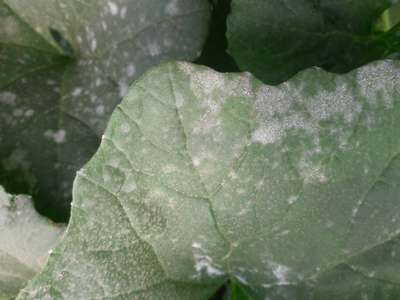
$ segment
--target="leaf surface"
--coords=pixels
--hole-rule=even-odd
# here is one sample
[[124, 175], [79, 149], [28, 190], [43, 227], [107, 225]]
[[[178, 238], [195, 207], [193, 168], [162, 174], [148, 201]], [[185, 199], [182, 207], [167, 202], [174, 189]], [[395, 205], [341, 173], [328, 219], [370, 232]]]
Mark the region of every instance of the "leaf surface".
[[32, 194], [41, 201], [38, 208], [54, 218], [65, 221], [70, 202], [72, 182], [76, 172], [91, 156], [96, 150], [111, 113], [126, 91], [129, 84], [149, 67], [170, 58], [190, 60], [198, 56], [207, 34], [210, 9], [206, 0], [172, 0], [168, 1], [150, 0], [129, 1], [125, 0], [112, 1], [98, 0], [81, 1], [25, 0], [0, 0], [0, 181], [8, 190]]
[[4, 189], [0, 186], [0, 299], [13, 299], [32, 277], [42, 269], [45, 264], [51, 250], [59, 240], [66, 227], [57, 225], [39, 215], [34, 209], [31, 198], [25, 195], [13, 196], [6, 193]]
[[235, 60], [241, 70], [251, 72], [265, 83], [276, 84], [283, 82], [299, 71], [312, 66], [318, 66], [330, 71], [340, 73], [346, 72], [375, 60], [386, 58], [394, 53], [398, 54], [400, 42], [399, 36], [400, 26], [396, 26], [387, 32], [377, 30], [375, 24], [384, 10], [399, 2], [387, 0], [358, 0], [352, 1], [342, 0], [338, 1], [282, 0], [265, 1], [261, 0], [232, 0], [232, 12], [228, 19], [228, 50]]
[[337, 75], [315, 68], [302, 72], [289, 81], [276, 87], [265, 85], [248, 74], [221, 74], [206, 68], [185, 63], [168, 63], [153, 69], [133, 84], [128, 94], [113, 114], [99, 149], [93, 158], [78, 174], [75, 180], [72, 218], [65, 238], [53, 253], [46, 268], [20, 295], [22, 299], [206, 299], [228, 279], [243, 285], [238, 291], [254, 299], [363, 299], [392, 299], [399, 294], [399, 259], [400, 205], [399, 201], [400, 159], [400, 64], [381, 60], [345, 75]]

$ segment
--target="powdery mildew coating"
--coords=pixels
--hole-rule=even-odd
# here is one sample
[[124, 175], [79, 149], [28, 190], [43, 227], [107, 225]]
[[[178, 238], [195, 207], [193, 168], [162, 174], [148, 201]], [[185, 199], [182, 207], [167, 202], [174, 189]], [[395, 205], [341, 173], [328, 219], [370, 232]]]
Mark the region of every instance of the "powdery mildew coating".
[[[397, 63], [379, 62], [345, 75], [332, 75], [317, 69], [305, 71], [285, 84], [273, 87], [264, 85], [247, 74], [219, 74], [206, 68], [185, 63], [169, 63], [153, 69], [135, 83], [113, 115], [98, 152], [77, 176], [75, 188], [71, 226], [62, 245], [53, 252], [54, 260], [37, 281], [28, 287], [20, 299], [38, 299], [56, 287], [66, 297], [128, 297], [186, 299], [207, 299], [227, 278], [240, 282], [261, 298], [276, 296], [291, 300], [297, 291], [311, 293], [321, 285], [324, 289], [323, 275], [341, 277], [353, 271], [341, 269], [344, 263], [352, 270], [366, 269], [372, 278], [382, 278], [394, 263], [397, 253], [388, 242], [395, 241], [400, 223], [397, 192], [400, 140], [396, 133], [400, 120], [397, 84], [369, 86], [374, 91], [365, 96], [360, 77], [376, 73], [383, 65], [392, 71], [386, 74], [388, 81], [396, 81]], [[380, 247], [388, 247], [387, 253], [375, 253], [384, 262], [375, 269], [363, 255]], [[80, 240], [85, 240], [85, 247], [80, 247]], [[100, 281], [104, 289], [95, 288]]]
[[[191, 60], [197, 57], [206, 37], [210, 8], [209, 4], [201, 0], [173, 0], [169, 1], [147, 0], [132, 1], [120, 0], [59, 1], [47, 0], [38, 2], [7, 0], [0, 3], [0, 40], [6, 45], [2, 50], [2, 75], [0, 79], [0, 142], [6, 145], [1, 153], [0, 169], [21, 174], [21, 180], [31, 191], [39, 191], [41, 199], [49, 198], [50, 205], [54, 202], [68, 210], [74, 174], [94, 153], [111, 114], [115, 107], [126, 94], [130, 84], [150, 67], [166, 59], [176, 59]], [[14, 159], [20, 151], [26, 152], [32, 164]], [[41, 174], [52, 172], [53, 176], [45, 182]], [[45, 150], [37, 151], [38, 145]], [[68, 60], [69, 55], [74, 59]]]

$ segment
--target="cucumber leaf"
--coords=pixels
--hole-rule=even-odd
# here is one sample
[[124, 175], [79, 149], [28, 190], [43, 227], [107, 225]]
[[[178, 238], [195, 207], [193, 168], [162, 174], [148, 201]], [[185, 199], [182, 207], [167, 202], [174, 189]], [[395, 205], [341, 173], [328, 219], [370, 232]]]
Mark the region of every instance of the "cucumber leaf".
[[242, 285], [233, 295], [246, 295], [251, 299], [292, 300], [329, 299], [395, 299], [399, 297], [400, 171], [400, 63], [382, 60], [344, 75], [337, 75], [315, 68], [301, 72], [291, 80], [275, 87], [263, 84], [249, 74], [221, 74], [207, 68], [185, 63], [168, 63], [153, 69], [133, 84], [125, 98], [113, 114], [98, 151], [90, 161], [78, 174], [74, 182], [72, 216], [66, 236], [50, 257], [47, 266], [20, 294], [19, 299], [206, 299], [228, 280]]
[[251, 72], [265, 83], [276, 84], [283, 82], [299, 71], [312, 66], [318, 66], [332, 72], [343, 73], [375, 60], [389, 57], [400, 53], [400, 26], [395, 26], [389, 31], [379, 31], [375, 25], [380, 19], [381, 14], [388, 8], [399, 2], [390, 0], [341, 0], [337, 1], [323, 0], [319, 1], [305, 0], [232, 0], [232, 10], [228, 20], [228, 51], [235, 59], [240, 69]]
[[66, 227], [55, 224], [41, 216], [35, 210], [31, 198], [25, 195], [12, 196], [6, 193], [4, 189], [0, 185], [0, 299], [5, 300], [14, 299], [18, 293], [34, 275], [40, 271], [45, 264], [51, 250], [59, 240]]
[[34, 1], [28, 0], [0, 0], [0, 182], [8, 191], [32, 194], [34, 199], [38, 199], [38, 210], [58, 221], [66, 221], [70, 206], [72, 182], [76, 172], [92, 155], [97, 148], [111, 112], [126, 92], [128, 85], [148, 68], [164, 60], [173, 58], [187, 60], [195, 59], [199, 54], [207, 34], [210, 11], [209, 4], [203, 0], [140, 0], [136, 1], [122, 0], [57, 1], [49, 0]]

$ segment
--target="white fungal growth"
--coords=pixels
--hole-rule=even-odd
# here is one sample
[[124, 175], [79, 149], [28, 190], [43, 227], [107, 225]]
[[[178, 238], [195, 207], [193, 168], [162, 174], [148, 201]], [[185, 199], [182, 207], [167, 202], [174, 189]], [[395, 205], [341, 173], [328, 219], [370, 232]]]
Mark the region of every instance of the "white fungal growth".
[[361, 103], [354, 101], [354, 96], [352, 91], [348, 86], [347, 82], [338, 82], [335, 90], [333, 91], [321, 90], [315, 98], [311, 101], [306, 103], [307, 111], [311, 114], [311, 118], [317, 122], [324, 120], [331, 119], [336, 116], [340, 116], [345, 122], [350, 123], [354, 120], [356, 116], [360, 113], [362, 108]]
[[127, 83], [128, 82], [126, 82], [122, 80], [121, 79], [118, 83], [119, 89], [119, 96], [122, 98], [127, 94], [129, 87]]
[[81, 95], [82, 91], [82, 90], [83, 89], [78, 87], [74, 89], [71, 94], [72, 94], [72, 96], [76, 97], [80, 95]]
[[305, 183], [324, 183], [328, 182], [328, 178], [326, 174], [324, 172], [321, 166], [313, 164], [304, 160], [301, 160], [299, 164], [299, 172], [303, 178]]
[[299, 198], [299, 196], [297, 195], [293, 195], [289, 197], [287, 201], [289, 205], [291, 205], [295, 203]]
[[192, 244], [192, 248], [197, 249], [202, 249], [202, 247], [200, 243], [198, 242], [193, 242]]
[[101, 115], [103, 115], [105, 111], [105, 109], [104, 105], [98, 105], [96, 108], [96, 114]]
[[282, 128], [281, 124], [275, 122], [271, 122], [266, 126], [261, 126], [256, 129], [252, 134], [251, 139], [253, 143], [270, 144], [274, 143], [277, 140], [282, 136], [284, 128]]
[[400, 81], [400, 69], [396, 63], [388, 60], [383, 62], [371, 64], [357, 70], [357, 79], [359, 83], [359, 89], [362, 96], [366, 97], [370, 104], [376, 104], [382, 101], [386, 108], [392, 107], [393, 101], [397, 98], [393, 96], [395, 92], [400, 93], [400, 89], [397, 83]]
[[110, 15], [116, 16], [118, 13], [119, 9], [117, 4], [111, 1], [110, 0], [107, 4], [110, 12], [112, 14]]
[[239, 282], [245, 285], [249, 285], [248, 281], [242, 276], [240, 275], [235, 275], [235, 278], [238, 279]]
[[53, 140], [56, 144], [64, 143], [66, 139], [66, 131], [62, 129], [54, 131], [52, 130], [47, 130], [44, 134], [44, 136], [48, 138]]
[[6, 91], [0, 93], [0, 103], [3, 104], [12, 106], [15, 105], [16, 95], [13, 93]]
[[161, 54], [161, 50], [160, 46], [157, 42], [153, 41], [154, 42], [149, 43], [148, 48], [148, 50], [151, 56], [156, 56], [160, 54]]
[[136, 68], [135, 65], [131, 64], [129, 64], [126, 70], [127, 75], [130, 76], [134, 76], [136, 72]]
[[214, 264], [212, 258], [204, 253], [206, 251], [202, 246], [200, 242], [194, 242], [192, 243], [192, 247], [195, 253], [194, 254], [194, 263], [195, 261], [194, 269], [195, 269], [197, 273], [196, 277], [200, 276], [204, 273], [211, 277], [215, 277], [222, 276], [225, 274], [220, 268], [218, 265]]
[[195, 167], [199, 166], [201, 162], [199, 158], [195, 157], [192, 159], [193, 164]]
[[277, 281], [277, 284], [280, 285], [285, 285], [289, 284], [289, 276], [291, 272], [291, 269], [288, 267], [284, 265], [273, 262], [269, 262], [269, 264], [271, 268], [271, 270]]
[[262, 286], [269, 287], [274, 286], [291, 285], [303, 280], [304, 276], [300, 273], [294, 270], [290, 267], [281, 263], [278, 263], [269, 259], [263, 260], [265, 259], [261, 260], [266, 264], [268, 269], [268, 273], [272, 273], [274, 280], [269, 282], [267, 282]]
[[194, 255], [195, 263], [195, 270], [200, 274], [204, 271], [208, 276], [213, 277], [223, 276], [225, 273], [217, 267], [218, 266], [213, 265], [213, 261], [211, 257], [210, 257], [206, 255], [196, 254]]
[[27, 109], [29, 110], [25, 111], [24, 115], [27, 117], [30, 117], [34, 115], [34, 110], [32, 109]]
[[120, 128], [121, 128], [121, 132], [126, 134], [130, 132], [128, 131], [131, 131], [131, 128], [128, 123], [123, 123]]
[[190, 82], [191, 90], [198, 99], [202, 100], [204, 106], [208, 106], [210, 111], [214, 112], [218, 112], [218, 109], [225, 99], [230, 96], [247, 97], [253, 96], [253, 92], [251, 86], [250, 75], [241, 75], [234, 78], [227, 78], [222, 74], [214, 71], [210, 69], [206, 69], [194, 71], [194, 67], [187, 63], [179, 62], [178, 67], [182, 72], [190, 77]]
[[178, 2], [177, 0], [170, 0], [169, 4], [168, 2], [165, 8], [165, 12], [170, 15], [175, 15], [179, 13]]
[[127, 7], [125, 6], [123, 6], [120, 11], [120, 17], [121, 19], [125, 19], [127, 14]]
[[96, 50], [97, 46], [97, 41], [94, 37], [91, 41], [90, 46], [92, 52], [94, 52]]
[[[279, 140], [284, 137], [289, 129], [298, 129], [302, 130], [308, 135], [314, 137], [318, 137], [320, 124], [321, 121], [335, 118], [343, 119], [347, 124], [353, 122], [362, 109], [361, 103], [354, 100], [353, 92], [347, 82], [337, 79], [335, 90], [320, 89], [314, 96], [306, 95], [302, 88], [291, 83], [285, 83], [277, 87], [263, 86], [259, 88], [256, 94], [256, 100], [257, 122], [259, 126], [253, 134], [253, 142], [258, 142], [264, 144], [270, 144]], [[297, 109], [302, 106], [302, 110]]]

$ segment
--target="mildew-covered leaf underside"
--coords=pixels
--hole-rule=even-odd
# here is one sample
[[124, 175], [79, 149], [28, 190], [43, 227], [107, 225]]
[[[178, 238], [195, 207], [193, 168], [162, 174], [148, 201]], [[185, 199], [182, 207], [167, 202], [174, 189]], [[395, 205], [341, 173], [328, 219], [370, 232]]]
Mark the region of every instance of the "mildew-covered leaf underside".
[[302, 72], [289, 81], [276, 87], [264, 85], [249, 74], [220, 74], [206, 68], [185, 63], [168, 63], [153, 69], [133, 84], [123, 102], [115, 109], [96, 155], [78, 174], [74, 184], [72, 218], [65, 238], [52, 254], [46, 267], [21, 293], [19, 299], [206, 299], [228, 279], [237, 282], [255, 299], [345, 300], [356, 299], [395, 299], [399, 297], [400, 213], [400, 133], [400, 65], [389, 60], [368, 65], [345, 75], [334, 75], [317, 68]]
[[172, 0], [168, 1], [150, 0], [127, 1], [123, 0], [56, 1], [52, 0], [31, 1], [27, 0], [0, 0], [0, 181], [9, 191], [31, 193], [39, 201], [38, 208], [54, 218], [65, 221], [71, 197], [72, 182], [76, 171], [88, 160], [98, 147], [99, 141], [111, 113], [126, 91], [130, 83], [147, 69], [163, 60], [172, 58], [190, 60], [198, 56], [207, 34], [210, 9], [206, 0]]

